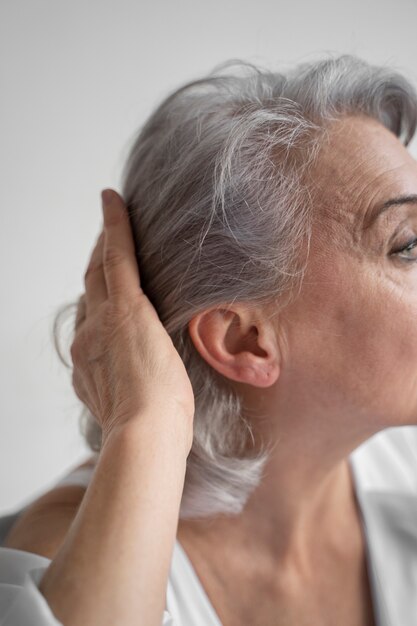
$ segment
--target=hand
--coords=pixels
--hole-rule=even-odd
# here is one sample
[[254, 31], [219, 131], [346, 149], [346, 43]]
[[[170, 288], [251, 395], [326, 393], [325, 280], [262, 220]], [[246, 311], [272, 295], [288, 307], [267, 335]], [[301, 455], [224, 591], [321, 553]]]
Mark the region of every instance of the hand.
[[84, 277], [85, 295], [80, 298], [74, 341], [71, 346], [71, 355], [73, 363], [73, 386], [77, 395], [101, 425], [103, 434], [103, 442], [115, 428], [137, 419], [145, 412], [161, 417], [161, 424], [166, 420], [176, 419], [183, 427], [190, 450], [192, 442], [192, 425], [194, 413], [194, 397], [192, 387], [183, 362], [159, 318], [155, 309], [141, 288], [138, 264], [137, 264], [128, 213], [121, 197], [111, 189], [102, 193], [104, 221], [104, 227], [97, 241]]

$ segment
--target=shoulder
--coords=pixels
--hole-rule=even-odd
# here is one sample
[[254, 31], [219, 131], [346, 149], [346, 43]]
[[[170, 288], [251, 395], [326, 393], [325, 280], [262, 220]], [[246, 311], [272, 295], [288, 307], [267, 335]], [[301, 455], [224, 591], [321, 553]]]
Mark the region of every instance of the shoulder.
[[83, 500], [90, 478], [95, 466], [94, 460], [90, 459], [73, 469], [51, 489], [40, 496], [24, 509], [7, 535], [3, 544], [6, 547], [33, 553], [52, 559], [62, 544]]

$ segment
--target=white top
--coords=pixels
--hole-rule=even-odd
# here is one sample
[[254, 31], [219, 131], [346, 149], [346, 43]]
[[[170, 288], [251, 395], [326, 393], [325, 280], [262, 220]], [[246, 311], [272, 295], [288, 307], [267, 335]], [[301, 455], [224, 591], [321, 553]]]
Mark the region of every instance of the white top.
[[[378, 433], [359, 446], [349, 456], [362, 517], [367, 553], [367, 561], [377, 626], [415, 626], [417, 622], [417, 426], [403, 426], [386, 429]], [[43, 574], [50, 563], [50, 559], [23, 551], [0, 547], [0, 626], [63, 626], [54, 616], [38, 586]], [[161, 624], [165, 626], [222, 626], [185, 551], [176, 538], [167, 586], [166, 605]], [[88, 485], [93, 469], [82, 468], [68, 474], [57, 484], [77, 484]]]

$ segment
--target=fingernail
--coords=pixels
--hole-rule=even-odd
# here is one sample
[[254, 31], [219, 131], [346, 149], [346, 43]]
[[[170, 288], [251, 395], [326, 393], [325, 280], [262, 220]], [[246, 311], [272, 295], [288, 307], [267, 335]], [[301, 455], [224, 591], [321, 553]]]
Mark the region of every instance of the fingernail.
[[102, 198], [103, 204], [107, 206], [108, 205], [112, 202], [113, 196], [112, 190], [108, 189], [104, 189], [101, 194]]

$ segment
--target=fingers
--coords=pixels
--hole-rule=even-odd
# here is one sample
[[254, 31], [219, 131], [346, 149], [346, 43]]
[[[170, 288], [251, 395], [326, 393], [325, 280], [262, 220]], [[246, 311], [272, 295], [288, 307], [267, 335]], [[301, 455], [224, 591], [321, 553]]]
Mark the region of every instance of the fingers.
[[103, 263], [104, 235], [104, 231], [102, 231], [97, 240], [94, 248], [86, 271], [84, 275], [85, 291], [85, 297], [86, 317], [94, 313], [94, 312], [101, 303], [107, 299], [107, 290], [104, 276]]
[[75, 325], [75, 330], [77, 330], [81, 323], [85, 320], [86, 316], [86, 309], [85, 294], [82, 294], [79, 298], [77, 307]]
[[103, 259], [105, 280], [109, 297], [124, 297], [137, 294], [141, 289], [139, 271], [135, 253], [134, 243], [128, 213], [121, 197], [115, 191], [108, 189], [102, 192], [104, 223], [104, 246]]

